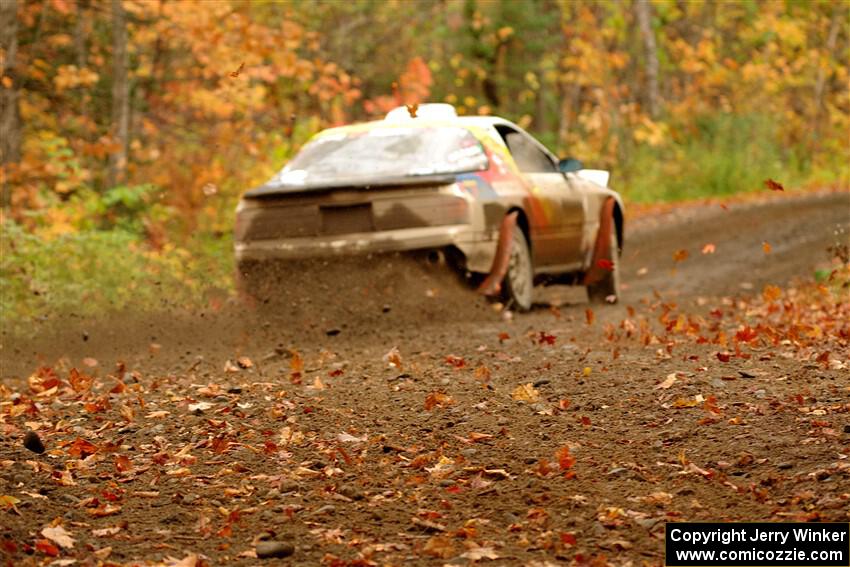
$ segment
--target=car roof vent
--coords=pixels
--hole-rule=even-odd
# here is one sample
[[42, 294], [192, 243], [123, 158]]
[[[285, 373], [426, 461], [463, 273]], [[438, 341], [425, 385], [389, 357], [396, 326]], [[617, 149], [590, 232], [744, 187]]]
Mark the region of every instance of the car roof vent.
[[[455, 109], [451, 104], [443, 103], [429, 103], [419, 105], [416, 110], [416, 117], [428, 120], [436, 120], [457, 118], [457, 114]], [[406, 106], [399, 106], [390, 111], [385, 117], [385, 121], [396, 122], [408, 121], [412, 119], [410, 112]]]

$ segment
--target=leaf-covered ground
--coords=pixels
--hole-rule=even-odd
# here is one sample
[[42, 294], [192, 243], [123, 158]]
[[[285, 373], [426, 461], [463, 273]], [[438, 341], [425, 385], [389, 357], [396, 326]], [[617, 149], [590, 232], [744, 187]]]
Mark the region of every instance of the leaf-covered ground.
[[[3, 336], [3, 381], [0, 387], [0, 556], [8, 565], [225, 565], [577, 564], [661, 565], [664, 522], [744, 520], [848, 521], [850, 505], [850, 272], [835, 259], [847, 241], [846, 193], [794, 202], [742, 205], [648, 217], [631, 225], [623, 263], [627, 287], [622, 305], [590, 308], [576, 289], [546, 289], [532, 314], [499, 313], [429, 267], [397, 261], [392, 270], [372, 266], [362, 274], [332, 265], [313, 273], [288, 273], [282, 306], [230, 306], [220, 312], [52, 322], [31, 340]], [[817, 268], [820, 281], [789, 283], [795, 273], [809, 281]], [[287, 559], [257, 558], [258, 552], [288, 555]]]

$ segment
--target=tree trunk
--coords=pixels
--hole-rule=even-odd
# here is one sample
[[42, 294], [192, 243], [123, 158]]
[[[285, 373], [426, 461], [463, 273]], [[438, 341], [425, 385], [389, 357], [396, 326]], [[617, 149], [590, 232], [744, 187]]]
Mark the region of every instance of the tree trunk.
[[658, 80], [659, 63], [654, 31], [652, 27], [652, 9], [648, 0], [635, 0], [634, 6], [638, 25], [642, 39], [645, 55], [646, 86], [645, 99], [651, 118], [657, 118], [660, 110], [660, 102]]
[[76, 65], [80, 70], [87, 66], [86, 27], [86, 16], [85, 12], [87, 8], [88, 0], [78, 0], [76, 7], [76, 14], [74, 28], [74, 47], [76, 54]]
[[1, 0], [0, 5], [0, 47], [3, 51], [0, 73], [2, 80], [0, 87], [0, 172], [3, 176], [0, 180], [0, 205], [4, 210], [10, 206], [12, 184], [9, 178], [9, 165], [21, 161], [21, 126], [19, 104], [18, 79], [15, 70], [18, 44], [17, 35], [17, 0]]
[[[820, 136], [824, 106], [824, 94], [827, 76], [823, 65], [819, 65], [814, 90], [814, 99], [812, 139], [812, 150], [818, 145]], [[825, 45], [825, 51], [826, 57], [831, 58], [835, 50], [842, 16], [846, 19], [847, 11], [839, 4], [835, 4], [831, 18], [830, 27]]]
[[113, 67], [112, 102], [111, 122], [112, 136], [119, 147], [110, 154], [108, 178], [108, 183], [110, 187], [124, 182], [126, 175], [129, 117], [129, 96], [126, 18], [122, 0], [112, 0]]

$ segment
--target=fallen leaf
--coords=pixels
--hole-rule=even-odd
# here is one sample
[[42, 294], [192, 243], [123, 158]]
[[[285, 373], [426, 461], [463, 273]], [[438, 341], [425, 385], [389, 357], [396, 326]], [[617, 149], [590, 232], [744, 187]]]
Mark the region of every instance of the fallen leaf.
[[194, 554], [190, 554], [180, 560], [175, 559], [171, 558], [163, 564], [166, 567], [199, 567], [199, 559], [198, 555]]
[[208, 402], [198, 402], [194, 404], [189, 404], [187, 409], [188, 409], [190, 413], [201, 412], [209, 409], [213, 407], [213, 404]]
[[394, 347], [383, 356], [383, 361], [387, 363], [389, 367], [401, 370], [402, 368], [402, 362], [401, 358], [400, 353], [397, 347]]
[[129, 458], [122, 455], [115, 458], [115, 463], [116, 469], [121, 473], [126, 472], [132, 470], [133, 466]]
[[672, 373], [667, 376], [665, 380], [655, 386], [655, 389], [669, 389], [677, 380], [675, 373]]
[[587, 325], [592, 325], [595, 319], [595, 315], [593, 310], [590, 308], [586, 308], [585, 312], [586, 320]]
[[710, 254], [714, 254], [716, 250], [716, 246], [712, 243], [707, 243], [709, 244], [705, 244], [701, 251], [702, 254], [705, 255]]
[[358, 443], [367, 441], [368, 437], [367, 434], [363, 434], [361, 437], [357, 437], [344, 432], [338, 435], [337, 438], [340, 442], [353, 443]]
[[72, 388], [76, 392], [81, 392], [89, 390], [93, 382], [93, 378], [90, 376], [78, 371], [75, 367], [70, 370], [68, 380]]
[[689, 253], [686, 249], [681, 249], [674, 252], [673, 257], [674, 262], [678, 263], [685, 260], [689, 257]]
[[418, 103], [414, 103], [410, 105], [405, 105], [411, 118], [416, 118], [417, 116], [417, 112], [419, 107]]
[[21, 502], [21, 500], [13, 496], [9, 495], [0, 495], [0, 507], [3, 507], [7, 509], [14, 509], [17, 511], [15, 505]]
[[36, 541], [35, 548], [43, 553], [48, 556], [55, 557], [59, 555], [59, 549], [51, 543], [46, 539], [40, 539]]
[[766, 254], [770, 254], [772, 250], [771, 246], [768, 242], [764, 241], [762, 245], [763, 252]]
[[538, 344], [554, 345], [556, 341], [557, 337], [555, 335], [549, 334], [544, 331], [539, 331]]
[[455, 549], [451, 538], [444, 536], [432, 536], [426, 543], [422, 549], [425, 554], [438, 558], [447, 559], [455, 555]]
[[237, 362], [238, 366], [243, 369], [248, 369], [253, 367], [253, 362], [247, 357], [238, 357]]
[[475, 442], [479, 441], [493, 438], [493, 435], [489, 434], [479, 433], [475, 432], [471, 432], [468, 437], [471, 442]]
[[574, 457], [570, 453], [569, 446], [564, 446], [556, 451], [555, 455], [558, 462], [561, 471], [565, 471], [572, 468], [576, 461]]
[[170, 415], [170, 411], [161, 410], [157, 410], [159, 411], [154, 411], [147, 414], [145, 417], [152, 419], [157, 419], [166, 417], [166, 416]]
[[476, 368], [474, 372], [474, 376], [476, 379], [486, 383], [490, 380], [491, 376], [491, 372], [488, 367], [482, 365]]
[[431, 392], [426, 397], [424, 406], [428, 412], [437, 406], [444, 407], [454, 404], [454, 400], [446, 394], [439, 392]]
[[481, 546], [470, 549], [459, 556], [472, 561], [478, 561], [482, 559], [489, 559], [494, 560], [500, 557], [492, 547]]
[[47, 527], [41, 530], [41, 535], [65, 549], [70, 549], [74, 547], [75, 540], [72, 538], [70, 533], [65, 530], [63, 526], [59, 525], [51, 527]]
[[526, 383], [528, 384], [519, 385], [513, 390], [511, 395], [514, 400], [532, 403], [538, 401], [539, 397], [539, 391], [535, 389], [532, 383]]
[[121, 510], [121, 506], [105, 505], [101, 505], [100, 507], [87, 509], [87, 513], [92, 516], [97, 517], [103, 517], [118, 514]]
[[97, 537], [102, 537], [114, 535], [121, 531], [123, 529], [119, 526], [110, 527], [92, 530], [92, 534]]
[[99, 449], [97, 446], [90, 442], [78, 437], [70, 446], [66, 451], [69, 456], [82, 459], [89, 455], [97, 453]]
[[763, 300], [770, 302], [778, 300], [782, 296], [782, 291], [779, 287], [769, 284], [764, 286], [762, 293]]

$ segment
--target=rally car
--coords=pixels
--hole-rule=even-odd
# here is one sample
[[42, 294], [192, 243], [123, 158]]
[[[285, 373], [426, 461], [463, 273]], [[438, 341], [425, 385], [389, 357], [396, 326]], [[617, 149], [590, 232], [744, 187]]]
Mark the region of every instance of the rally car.
[[441, 254], [457, 269], [472, 277], [481, 293], [501, 297], [516, 310], [528, 310], [532, 305], [534, 285], [558, 283], [586, 285], [591, 302], [616, 302], [619, 292], [619, 253], [623, 246], [624, 210], [619, 194], [607, 187], [608, 172], [584, 169], [577, 159], [560, 160], [515, 123], [493, 116], [458, 116], [451, 105], [429, 104], [416, 107], [398, 107], [381, 120], [327, 129], [314, 136], [280, 172], [262, 186], [246, 191], [236, 210], [235, 251], [239, 275], [246, 275], [258, 264], [271, 261], [373, 253], [425, 250]]

